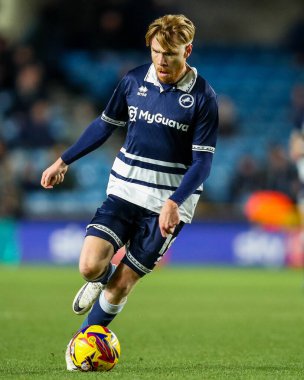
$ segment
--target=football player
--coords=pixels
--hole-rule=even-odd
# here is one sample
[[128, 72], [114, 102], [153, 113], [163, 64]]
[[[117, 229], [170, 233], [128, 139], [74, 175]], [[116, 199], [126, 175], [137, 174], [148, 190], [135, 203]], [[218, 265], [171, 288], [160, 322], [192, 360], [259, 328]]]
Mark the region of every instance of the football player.
[[[73, 304], [74, 312], [81, 315], [91, 310], [82, 325], [100, 324], [106, 327], [123, 308], [127, 301], [127, 297], [140, 278], [151, 272], [156, 264], [163, 256], [186, 223], [191, 222], [202, 189], [202, 185], [209, 175], [217, 138], [218, 120], [218, 108], [215, 92], [203, 77], [198, 74], [196, 69], [188, 65], [187, 60], [191, 54], [195, 28], [192, 22], [183, 15], [166, 15], [151, 22], [146, 34], [146, 45], [150, 47], [152, 62], [133, 69], [122, 78], [102, 114], [87, 127], [76, 143], [66, 150], [59, 159], [43, 172], [41, 182], [44, 188], [49, 189], [62, 182], [70, 164], [102, 145], [117, 128], [126, 128], [126, 139], [114, 162], [107, 187], [107, 197], [88, 225], [79, 262], [79, 269], [86, 282], [76, 295]], [[110, 261], [121, 246], [126, 246], [126, 253], [117, 268]], [[71, 363], [67, 363], [68, 369], [73, 370]]]

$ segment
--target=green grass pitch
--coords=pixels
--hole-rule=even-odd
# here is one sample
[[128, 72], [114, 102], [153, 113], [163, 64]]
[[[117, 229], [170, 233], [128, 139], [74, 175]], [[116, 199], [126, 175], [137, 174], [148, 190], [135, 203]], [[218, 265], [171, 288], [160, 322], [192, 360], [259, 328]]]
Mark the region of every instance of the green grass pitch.
[[70, 373], [65, 370], [64, 353], [67, 342], [83, 320], [71, 312], [71, 302], [75, 292], [82, 283], [76, 267], [22, 267], [18, 268], [0, 267], [0, 377], [6, 379], [128, 379], [133, 380], [156, 379], [297, 379], [304, 379], [304, 293], [303, 286], [304, 276], [301, 271], [284, 270], [170, 267], [160, 268], [140, 282], [130, 297], [125, 309], [110, 326], [121, 342], [122, 356], [116, 368], [107, 373]]

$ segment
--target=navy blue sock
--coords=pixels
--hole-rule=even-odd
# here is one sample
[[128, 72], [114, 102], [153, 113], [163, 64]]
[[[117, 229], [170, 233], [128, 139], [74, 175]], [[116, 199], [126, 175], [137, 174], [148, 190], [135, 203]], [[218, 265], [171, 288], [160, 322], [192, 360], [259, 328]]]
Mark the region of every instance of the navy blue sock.
[[97, 299], [90, 312], [87, 318], [88, 323], [86, 324], [90, 325], [97, 324], [104, 326], [108, 326], [111, 321], [115, 318], [117, 314], [111, 314], [107, 313], [101, 308], [99, 303], [99, 299]]
[[98, 324], [104, 326], [108, 326], [116, 316], [123, 308], [127, 300], [126, 298], [122, 303], [117, 305], [111, 304], [107, 301], [105, 297], [104, 292], [102, 292], [99, 298], [95, 302], [92, 308], [87, 317], [84, 321], [81, 327], [84, 327], [88, 325]]

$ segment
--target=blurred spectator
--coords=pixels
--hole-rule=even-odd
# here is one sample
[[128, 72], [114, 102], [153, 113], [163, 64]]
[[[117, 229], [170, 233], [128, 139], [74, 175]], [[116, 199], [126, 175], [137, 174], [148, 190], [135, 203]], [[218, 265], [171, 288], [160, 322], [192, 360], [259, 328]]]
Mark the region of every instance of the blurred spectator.
[[304, 138], [303, 140], [304, 132], [304, 84], [298, 84], [293, 87], [291, 94], [291, 120], [294, 127], [290, 137], [289, 148], [289, 153], [292, 160], [295, 164], [297, 168], [298, 172], [299, 180], [304, 184]]
[[17, 231], [15, 218], [22, 216], [22, 195], [18, 186], [17, 187], [16, 179], [13, 173], [12, 166], [12, 162], [8, 154], [7, 148], [3, 140], [0, 140], [0, 216], [0, 263], [18, 263], [20, 259], [20, 253], [17, 241], [16, 231]]
[[37, 171], [35, 168], [34, 163], [28, 160], [25, 164], [20, 177], [19, 183], [21, 188], [25, 193], [31, 191], [40, 190], [40, 183]]
[[[294, 127], [291, 134], [289, 144], [289, 153], [292, 160], [296, 166], [298, 177], [299, 184], [298, 189], [296, 196], [297, 206], [300, 222], [300, 230], [301, 230], [299, 242], [299, 252], [303, 257], [304, 249], [304, 194], [303, 190], [304, 178], [304, 84], [300, 83], [293, 87], [291, 94], [291, 115], [293, 126]], [[301, 258], [302, 263], [304, 258]]]
[[21, 194], [17, 186], [16, 179], [13, 172], [10, 158], [8, 154], [7, 148], [4, 141], [0, 140], [0, 200], [1, 198], [0, 207], [0, 217], [14, 216], [16, 217], [21, 215], [22, 211]]
[[[13, 74], [11, 69], [12, 65], [11, 64], [9, 51], [6, 40], [0, 35], [0, 121], [11, 107], [12, 105], [12, 96], [11, 92], [13, 84]], [[1, 137], [1, 130], [0, 135]]]
[[[138, 6], [138, 2], [134, 0], [92, 0], [88, 3], [81, 0], [67, 0], [63, 2], [58, 0], [48, 1], [42, 8], [38, 20], [28, 34], [28, 41], [34, 45], [42, 54], [48, 66], [51, 61], [65, 48], [72, 49], [85, 49], [89, 50], [108, 49], [143, 49], [146, 43], [142, 37], [145, 33], [146, 26], [154, 19], [166, 13], [176, 13], [176, 6], [174, 0], [146, 0]], [[52, 40], [49, 39], [49, 35], [52, 35]], [[68, 29], [65, 25], [69, 25]]]
[[128, 49], [145, 49], [145, 41], [143, 36], [145, 36], [147, 26], [154, 20], [159, 17], [163, 16], [165, 14], [174, 14], [179, 13], [177, 6], [176, 1], [172, 0], [146, 0], [142, 3], [139, 9], [137, 0], [128, 0], [124, 11], [125, 21], [124, 32], [126, 36], [126, 43], [125, 47]]
[[102, 9], [98, 9], [98, 19], [96, 23], [96, 30], [93, 31], [91, 41], [94, 41], [94, 48], [107, 48], [111, 49], [124, 48], [128, 35], [125, 30], [125, 16], [124, 12], [126, 7], [126, 1], [117, 1], [113, 0], [111, 1], [104, 1], [102, 5]]
[[25, 44], [21, 44], [19, 45], [17, 44], [14, 48], [12, 52], [12, 62], [15, 73], [16, 73], [24, 67], [28, 65], [34, 64], [38, 61], [37, 60], [36, 54], [33, 47], [29, 45]]
[[51, 78], [55, 77], [58, 73], [57, 69], [58, 65], [58, 58], [63, 52], [65, 47], [67, 47], [67, 33], [73, 33], [74, 29], [79, 27], [79, 21], [76, 16], [77, 10], [77, 4], [79, 1], [64, 0], [66, 1], [56, 0], [45, 0], [39, 8], [40, 10], [34, 22], [30, 24], [28, 30], [22, 42], [32, 46], [34, 50], [39, 54], [39, 58], [43, 61]]
[[296, 165], [298, 170], [299, 179], [303, 185], [304, 181], [304, 119], [304, 84], [298, 83], [292, 88], [291, 95], [291, 118], [293, 126], [294, 127], [290, 138], [290, 156], [293, 161]]
[[101, 115], [101, 110], [98, 112], [95, 106], [92, 102], [87, 99], [81, 98], [77, 98], [72, 106], [70, 122], [71, 126], [70, 131], [70, 135], [71, 141], [75, 141], [80, 135], [84, 130], [86, 126], [90, 124], [92, 120], [94, 120], [100, 113]]
[[262, 183], [262, 173], [258, 161], [252, 156], [248, 154], [242, 157], [239, 161], [234, 177], [232, 178], [229, 193], [229, 200], [232, 202], [241, 203], [253, 192], [261, 189]]
[[6, 40], [0, 35], [0, 91], [11, 88], [12, 82], [12, 78], [10, 58], [9, 52]]
[[47, 101], [42, 99], [37, 99], [32, 105], [27, 116], [25, 121], [22, 126], [20, 137], [21, 146], [26, 147], [34, 148], [43, 147], [49, 147], [54, 144], [55, 140], [51, 133], [51, 119], [50, 106]]
[[[41, 187], [40, 183], [41, 171], [45, 163], [53, 160], [53, 157], [56, 157], [63, 151], [68, 147], [62, 143], [53, 145], [52, 149], [46, 150], [38, 150], [33, 154], [29, 154], [28, 157], [24, 157], [24, 161], [22, 166], [22, 170], [19, 169], [18, 180], [20, 187], [25, 194], [29, 192], [36, 191], [40, 191]], [[73, 168], [70, 169], [66, 183], [63, 184], [63, 186], [56, 187], [54, 191], [61, 191], [74, 189], [76, 185], [76, 181]], [[39, 162], [33, 159], [35, 157], [39, 159]]]
[[233, 101], [229, 96], [225, 95], [218, 96], [219, 112], [219, 132], [220, 136], [225, 137], [230, 137], [234, 135], [237, 131], [238, 127], [238, 115], [235, 103]]
[[266, 165], [263, 170], [263, 188], [267, 190], [273, 190], [280, 191], [288, 195], [294, 200], [296, 199], [297, 193], [299, 189], [299, 184], [297, 172], [295, 167], [288, 158], [288, 154], [284, 147], [280, 145], [274, 145], [269, 147], [267, 155]]
[[300, 65], [304, 65], [304, 10], [303, 8], [303, 13], [297, 21], [291, 26], [289, 31], [287, 35], [287, 46], [291, 51], [294, 55], [296, 63]]
[[28, 64], [22, 67], [19, 71], [16, 76], [15, 89], [15, 95], [12, 112], [22, 112], [26, 113], [37, 100], [46, 97], [46, 91], [44, 86], [43, 69], [42, 65], [35, 63], [33, 64]]
[[304, 132], [304, 84], [300, 83], [298, 83], [292, 88], [291, 97], [291, 116], [294, 127], [298, 130]]

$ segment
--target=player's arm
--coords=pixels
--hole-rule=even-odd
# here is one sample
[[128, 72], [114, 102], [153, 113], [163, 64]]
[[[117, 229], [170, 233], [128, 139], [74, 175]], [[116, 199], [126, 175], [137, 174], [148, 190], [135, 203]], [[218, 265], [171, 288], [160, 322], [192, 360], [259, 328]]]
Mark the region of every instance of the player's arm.
[[161, 211], [159, 219], [159, 224], [162, 236], [166, 237], [169, 234], [173, 234], [175, 227], [180, 223], [179, 207], [188, 197], [194, 193], [197, 189], [208, 177], [210, 173], [213, 154], [211, 153], [200, 153], [194, 152], [195, 157], [192, 164], [186, 173], [180, 185], [170, 198], [165, 203]]
[[77, 141], [62, 154], [62, 156], [43, 172], [41, 180], [42, 187], [49, 189], [53, 188], [53, 186], [59, 184], [63, 181], [69, 165], [75, 161], [100, 147], [111, 135], [118, 126], [124, 126], [128, 116], [125, 93], [125, 78], [124, 78], [119, 84], [113, 94], [104, 112], [87, 127]]
[[104, 121], [101, 116], [94, 120], [84, 131], [77, 141], [63, 153], [61, 157], [64, 162], [69, 165], [80, 158], [95, 150], [103, 144], [110, 136], [117, 127]]
[[111, 135], [116, 128], [120, 126], [125, 126], [128, 119], [128, 109], [126, 100], [126, 96], [128, 84], [127, 78], [125, 76], [120, 82], [115, 90], [102, 115], [95, 120], [85, 130], [76, 143], [63, 153], [61, 157], [64, 162], [68, 165], [100, 147]]
[[78, 140], [69, 148], [49, 167], [42, 173], [41, 186], [47, 189], [52, 189], [54, 185], [57, 185], [63, 182], [65, 175], [68, 169], [68, 165], [92, 151], [96, 149], [104, 143], [112, 133], [115, 128], [102, 120], [101, 117], [99, 117], [91, 123], [85, 130]]
[[185, 200], [197, 190], [208, 177], [210, 173], [213, 155], [216, 143], [218, 126], [218, 107], [215, 97], [213, 97], [208, 99], [202, 107], [199, 113], [193, 139], [192, 152], [192, 164], [186, 172], [180, 185], [165, 203], [161, 211], [159, 219], [159, 225], [162, 236], [166, 237], [168, 234], [172, 234], [176, 226], [180, 223], [179, 207]]

